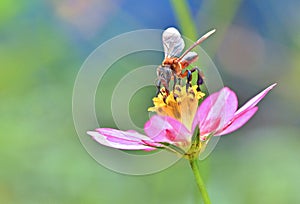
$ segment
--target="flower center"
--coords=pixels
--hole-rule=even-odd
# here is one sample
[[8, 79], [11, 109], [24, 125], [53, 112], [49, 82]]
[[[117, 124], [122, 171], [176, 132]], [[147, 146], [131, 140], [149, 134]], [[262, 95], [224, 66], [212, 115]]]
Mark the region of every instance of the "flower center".
[[198, 101], [206, 95], [200, 91], [197, 91], [197, 85], [189, 87], [187, 92], [185, 87], [181, 87], [178, 85], [176, 85], [174, 90], [168, 95], [165, 89], [166, 88], [162, 88], [158, 96], [153, 98], [154, 107], [149, 107], [148, 111], [156, 112], [158, 115], [167, 116], [171, 117], [176, 119], [185, 125], [189, 129], [191, 129], [193, 120], [197, 110], [198, 106]]

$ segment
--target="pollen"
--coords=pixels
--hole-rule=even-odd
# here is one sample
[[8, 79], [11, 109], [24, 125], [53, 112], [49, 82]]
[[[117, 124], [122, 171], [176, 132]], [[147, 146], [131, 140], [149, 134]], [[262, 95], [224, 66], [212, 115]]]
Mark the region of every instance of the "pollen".
[[154, 107], [148, 108], [148, 111], [155, 112], [159, 115], [164, 116], [168, 116], [176, 119], [182, 123], [188, 128], [191, 129], [194, 116], [195, 116], [198, 107], [198, 103], [205, 95], [203, 92], [197, 91], [197, 85], [192, 86], [186, 91], [186, 87], [181, 87], [178, 85], [176, 85], [174, 91], [171, 91], [169, 96], [163, 87], [158, 95], [158, 96], [153, 98]]

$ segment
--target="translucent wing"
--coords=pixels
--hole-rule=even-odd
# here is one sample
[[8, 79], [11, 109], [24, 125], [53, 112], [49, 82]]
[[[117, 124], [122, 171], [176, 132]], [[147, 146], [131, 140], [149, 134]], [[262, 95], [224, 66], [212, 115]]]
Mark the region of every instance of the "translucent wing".
[[198, 59], [198, 54], [195, 52], [188, 52], [180, 61], [183, 65], [187, 65], [183, 67], [186, 67], [190, 64], [194, 62]]
[[180, 33], [179, 32], [176, 28], [170, 27], [163, 32], [162, 38], [164, 49], [165, 54], [165, 58], [168, 57], [179, 57], [185, 45]]

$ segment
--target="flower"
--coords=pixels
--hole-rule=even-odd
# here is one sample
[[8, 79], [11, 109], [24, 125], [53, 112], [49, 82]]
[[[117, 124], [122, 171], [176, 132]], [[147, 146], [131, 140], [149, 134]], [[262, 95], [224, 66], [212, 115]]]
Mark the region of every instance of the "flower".
[[197, 90], [198, 86], [196, 85], [189, 87], [188, 92], [185, 87], [183, 88], [177, 85], [174, 90], [174, 92], [171, 92], [170, 95], [166, 95], [163, 87], [161, 92], [158, 96], [153, 98], [154, 107], [149, 107], [148, 111], [156, 112], [159, 115], [164, 116], [168, 116], [176, 119], [186, 126], [189, 129], [191, 129], [193, 120], [198, 108], [198, 101], [203, 98], [205, 94]]
[[208, 96], [197, 109], [198, 100], [202, 98], [203, 94], [199, 92], [193, 87], [189, 89], [187, 94], [184, 88], [180, 89], [176, 88], [177, 92], [176, 91], [165, 97], [163, 93], [153, 99], [155, 105], [148, 110], [157, 112], [158, 114], [153, 116], [145, 123], [144, 130], [146, 135], [141, 134], [133, 130], [124, 131], [108, 128], [99, 128], [94, 131], [87, 132], [95, 140], [99, 143], [114, 148], [128, 150], [144, 150], [149, 151], [162, 148], [178, 153], [190, 159], [199, 155], [205, 148], [211, 136], [221, 136], [233, 132], [241, 127], [255, 114], [258, 109], [257, 105], [276, 84], [273, 84], [251, 99], [245, 105], [238, 109], [238, 101], [235, 93], [227, 87], [222, 88], [221, 90]]
[[87, 132], [94, 140], [103, 145], [118, 149], [129, 150], [143, 150], [150, 151], [159, 148], [164, 148], [177, 153], [179, 150], [182, 154], [190, 147], [193, 131], [191, 131], [192, 123], [198, 107], [198, 102], [205, 94], [197, 90], [197, 86], [190, 87], [187, 92], [185, 87], [176, 86], [174, 91], [167, 95], [163, 88], [158, 96], [153, 98], [154, 107], [149, 108], [148, 111], [153, 111], [159, 114], [152, 116], [150, 120], [145, 123], [144, 128], [145, 135], [139, 133], [133, 130], [124, 131], [108, 128], [99, 128], [94, 131], [89, 131]]

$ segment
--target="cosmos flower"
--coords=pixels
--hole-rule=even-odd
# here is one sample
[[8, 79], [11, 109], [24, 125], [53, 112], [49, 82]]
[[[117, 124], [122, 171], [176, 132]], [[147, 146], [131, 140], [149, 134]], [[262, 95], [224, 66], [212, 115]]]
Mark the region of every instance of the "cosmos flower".
[[154, 111], [158, 114], [153, 116], [144, 124], [144, 130], [146, 135], [141, 134], [133, 130], [124, 131], [108, 128], [99, 128], [94, 131], [87, 132], [94, 140], [103, 145], [118, 149], [129, 150], [144, 150], [149, 151], [163, 148], [180, 154], [187, 157], [191, 154], [199, 154], [204, 151], [206, 145], [212, 136], [221, 136], [233, 132], [241, 127], [256, 113], [258, 109], [257, 105], [276, 84], [273, 84], [251, 99], [244, 105], [238, 109], [238, 102], [236, 94], [232, 90], [227, 87], [222, 88], [221, 90], [208, 96], [198, 108], [198, 102], [205, 94], [196, 90], [196, 86], [189, 88], [187, 93], [184, 88], [177, 86], [174, 92], [167, 96], [163, 92], [153, 99], [154, 107], [149, 108], [149, 111]]
[[190, 87], [187, 93], [185, 87], [181, 88], [178, 86], [167, 97], [163, 87], [161, 92], [158, 96], [153, 98], [154, 107], [150, 108], [147, 110], [157, 112], [158, 114], [151, 117], [150, 120], [145, 123], [144, 128], [146, 135], [141, 134], [133, 130], [124, 131], [108, 128], [99, 128], [94, 131], [89, 131], [87, 132], [94, 140], [103, 145], [118, 149], [129, 150], [144, 150], [148, 151], [157, 149], [158, 148], [164, 148], [177, 153], [179, 150], [182, 155], [190, 146], [190, 139], [193, 133], [191, 129], [192, 122], [197, 110], [198, 102], [205, 94], [197, 90], [197, 86]]

